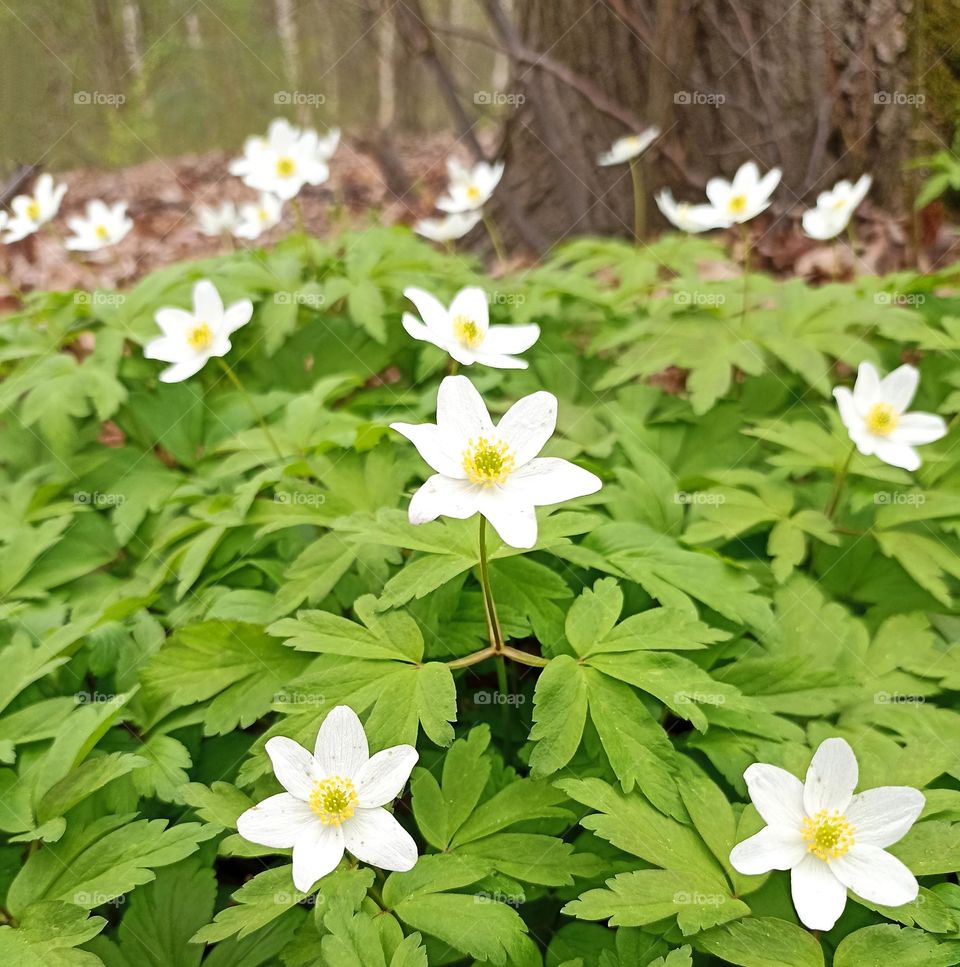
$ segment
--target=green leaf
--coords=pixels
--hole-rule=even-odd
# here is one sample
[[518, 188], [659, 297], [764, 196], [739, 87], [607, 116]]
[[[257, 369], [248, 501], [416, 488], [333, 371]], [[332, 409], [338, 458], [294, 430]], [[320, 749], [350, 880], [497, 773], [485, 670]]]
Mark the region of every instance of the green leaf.
[[751, 917], [711, 929], [698, 936], [693, 942], [696, 947], [741, 967], [824, 967], [824, 958], [820, 945], [810, 933], [792, 923], [772, 917]]
[[900, 927], [890, 924], [865, 927], [846, 936], [837, 947], [834, 959], [834, 967], [887, 967], [893, 963], [901, 967], [952, 967], [960, 962], [960, 942], [955, 941], [943, 942], [917, 929]]

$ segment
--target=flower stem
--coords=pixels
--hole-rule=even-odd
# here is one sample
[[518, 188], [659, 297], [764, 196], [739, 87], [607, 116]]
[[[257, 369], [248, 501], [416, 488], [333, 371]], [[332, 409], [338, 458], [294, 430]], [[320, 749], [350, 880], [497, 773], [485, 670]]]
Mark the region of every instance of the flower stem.
[[492, 217], [484, 210], [482, 210], [482, 220], [485, 228], [490, 238], [497, 258], [500, 263], [506, 263], [507, 255], [501, 235]]
[[632, 157], [629, 162], [633, 190], [634, 212], [634, 232], [635, 240], [639, 243], [643, 237], [646, 219], [645, 200], [645, 189], [642, 169], [637, 159]]
[[284, 458], [279, 446], [254, 401], [239, 378], [223, 357], [217, 357], [219, 364], [228, 378], [244, 398], [252, 414], [266, 437], [278, 460], [282, 461]]
[[743, 280], [742, 301], [741, 324], [745, 322], [747, 317], [749, 290], [749, 278], [751, 262], [751, 238], [750, 231], [746, 223], [741, 223], [741, 230], [744, 248], [743, 263]]
[[303, 246], [306, 263], [311, 269], [314, 268], [312, 251], [310, 246], [309, 235], [306, 225], [301, 206], [298, 198], [294, 197], [291, 200], [291, 205], [294, 211], [298, 228], [303, 238]]
[[504, 646], [503, 637], [498, 618], [489, 579], [489, 573], [486, 546], [486, 519], [481, 513], [479, 527], [479, 560], [480, 578], [483, 594], [488, 633], [494, 654], [499, 655], [504, 652]]
[[849, 474], [849, 470], [856, 448], [854, 444], [850, 450], [843, 465], [837, 473], [835, 477], [831, 495], [825, 510], [825, 515], [831, 520], [833, 520], [837, 508], [844, 484]]

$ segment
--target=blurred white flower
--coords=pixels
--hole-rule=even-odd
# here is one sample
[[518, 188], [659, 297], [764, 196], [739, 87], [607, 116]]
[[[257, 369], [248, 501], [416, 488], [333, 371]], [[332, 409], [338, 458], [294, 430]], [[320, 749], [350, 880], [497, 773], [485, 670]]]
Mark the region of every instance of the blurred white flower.
[[298, 891], [309, 892], [314, 883], [337, 868], [346, 850], [363, 863], [391, 871], [409, 871], [418, 860], [416, 843], [385, 806], [399, 796], [419, 756], [409, 744], [392, 747], [370, 756], [364, 728], [354, 710], [344, 705], [330, 710], [319, 729], [313, 754], [291, 739], [279, 736], [269, 739], [265, 746], [276, 776], [286, 791], [268, 798], [241, 814], [236, 822], [239, 834], [250, 842], [275, 849], [292, 848], [293, 882]]
[[412, 441], [423, 458], [436, 472], [415, 492], [409, 507], [409, 521], [417, 526], [443, 516], [466, 520], [478, 512], [489, 521], [505, 543], [516, 548], [530, 548], [537, 542], [536, 506], [554, 504], [599, 491], [603, 483], [594, 474], [564, 459], [537, 457], [556, 427], [557, 397], [543, 391], [528, 395], [514, 404], [494, 427], [482, 398], [469, 379], [463, 376], [448, 376], [441, 382], [437, 400], [437, 424], [392, 423], [391, 427]]
[[661, 132], [659, 128], [652, 126], [640, 133], [623, 137], [614, 142], [610, 149], [599, 156], [596, 163], [601, 166], [610, 166], [625, 163], [641, 155], [660, 136]]
[[259, 191], [274, 194], [285, 201], [296, 196], [305, 184], [317, 185], [326, 181], [330, 175], [327, 165], [318, 155], [318, 137], [315, 131], [304, 132], [281, 118], [271, 122], [266, 138], [249, 138], [244, 146], [244, 155], [230, 163], [229, 172], [240, 177], [249, 186]]
[[330, 128], [325, 135], [321, 136], [311, 129], [306, 129], [305, 134], [312, 134], [316, 139], [316, 143], [314, 151], [315, 156], [321, 161], [326, 162], [330, 160], [336, 151], [339, 145], [341, 136], [341, 132], [339, 128]]
[[431, 219], [421, 219], [414, 224], [414, 232], [432, 241], [439, 242], [445, 242], [460, 239], [472, 230], [483, 219], [480, 211], [472, 211], [445, 215], [441, 218]]
[[160, 308], [155, 315], [155, 319], [163, 334], [149, 342], [144, 349], [144, 357], [174, 364], [159, 374], [162, 382], [178, 382], [188, 378], [200, 370], [211, 357], [222, 357], [231, 349], [230, 334], [250, 321], [253, 309], [250, 299], [239, 300], [225, 309], [216, 287], [208, 280], [201, 280], [193, 288], [193, 312], [178, 308]]
[[445, 351], [458, 362], [466, 366], [476, 363], [494, 368], [526, 369], [529, 364], [513, 356], [530, 348], [538, 339], [540, 332], [539, 325], [489, 325], [488, 303], [486, 293], [478, 287], [466, 287], [456, 294], [448, 310], [435, 297], [423, 290], [410, 287], [403, 294], [414, 303], [420, 313], [421, 320], [406, 312], [401, 320], [405, 330], [415, 339], [429, 342]]
[[731, 183], [718, 176], [709, 180], [706, 187], [706, 193], [710, 202], [720, 215], [737, 224], [745, 223], [768, 208], [770, 203], [770, 198], [781, 178], [781, 172], [779, 168], [772, 169], [761, 178], [756, 163], [748, 161], [738, 169]]
[[92, 252], [114, 245], [121, 241], [133, 227], [133, 221], [126, 214], [127, 202], [119, 202], [109, 206], [101, 200], [92, 200], [87, 202], [84, 216], [74, 216], [67, 220], [68, 227], [75, 234], [66, 240], [65, 245], [68, 250]]
[[269, 193], [262, 193], [258, 201], [254, 203], [246, 203], [240, 206], [239, 216], [233, 233], [236, 237], [251, 240], [258, 238], [262, 233], [276, 226], [282, 218], [283, 201], [276, 196]]
[[858, 781], [858, 763], [850, 746], [843, 738], [830, 738], [821, 743], [810, 764], [804, 783], [783, 769], [767, 764], [753, 764], [743, 773], [753, 804], [767, 825], [760, 832], [735, 846], [730, 855], [731, 866], [744, 875], [758, 875], [774, 870], [790, 870], [792, 899], [799, 918], [811, 930], [831, 930], [845, 908], [848, 889], [870, 903], [896, 908], [917, 898], [919, 886], [910, 869], [884, 849], [902, 839], [922, 811], [926, 799], [921, 792], [910, 787], [880, 787], [853, 795]]
[[492, 165], [482, 161], [470, 168], [465, 167], [452, 159], [447, 164], [450, 180], [446, 194], [437, 200], [436, 207], [445, 212], [453, 214], [480, 209], [490, 199], [504, 172], [504, 162], [498, 162]]
[[700, 233], [714, 229], [730, 227], [731, 220], [723, 216], [713, 205], [704, 203], [694, 205], [684, 202], [676, 203], [669, 189], [664, 189], [655, 198], [656, 204], [664, 216], [676, 227], [689, 233]]
[[45, 173], [40, 175], [35, 183], [32, 195], [20, 195], [15, 197], [11, 204], [13, 214], [7, 225], [7, 233], [3, 241], [9, 244], [20, 240], [35, 232], [54, 217], [58, 211], [67, 188], [65, 184], [55, 185], [52, 175]]
[[227, 201], [218, 206], [209, 206], [201, 205], [196, 207], [196, 213], [199, 231], [204, 235], [214, 237], [232, 233], [238, 222], [238, 214], [234, 202]]
[[923, 412], [906, 412], [916, 392], [920, 373], [911, 365], [902, 365], [881, 380], [875, 367], [868, 362], [861, 362], [853, 392], [845, 387], [837, 387], [833, 391], [843, 423], [859, 452], [865, 455], [874, 455], [887, 464], [911, 471], [917, 470], [922, 461], [913, 447], [937, 441], [947, 433], [947, 425], [940, 416]]
[[845, 180], [838, 182], [833, 188], [818, 195], [816, 207], [804, 212], [802, 218], [803, 231], [809, 236], [819, 240], [830, 240], [845, 230], [855, 210], [864, 199], [872, 183], [871, 175], [863, 175], [855, 184]]

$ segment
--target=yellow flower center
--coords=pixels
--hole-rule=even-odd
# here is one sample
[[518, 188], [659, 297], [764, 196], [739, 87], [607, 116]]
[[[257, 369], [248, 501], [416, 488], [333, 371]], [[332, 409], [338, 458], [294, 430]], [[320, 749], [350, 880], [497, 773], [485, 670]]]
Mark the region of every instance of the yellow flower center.
[[746, 195], [740, 194], [730, 198], [728, 202], [728, 207], [731, 214], [742, 214], [746, 209], [748, 200]]
[[481, 197], [481, 191], [479, 187], [471, 184], [467, 187], [466, 192], [467, 198], [474, 201]]
[[899, 415], [894, 406], [888, 403], [876, 403], [868, 410], [865, 421], [867, 428], [872, 434], [882, 436], [889, 436], [896, 428], [899, 422]]
[[109, 237], [109, 232], [105, 225], [96, 225], [95, 231], [95, 235], [99, 238], [106, 241]]
[[483, 341], [484, 335], [475, 321], [463, 315], [457, 315], [453, 321], [453, 330], [455, 338], [466, 348], [474, 349], [480, 345]]
[[845, 816], [835, 811], [820, 810], [815, 816], [804, 818], [801, 830], [802, 838], [807, 844], [807, 850], [819, 859], [826, 861], [839, 858], [846, 854], [855, 843], [854, 834], [855, 828], [847, 821]]
[[266, 222], [269, 218], [269, 214], [267, 210], [261, 207], [258, 211], [258, 216], [261, 222]]
[[31, 200], [25, 210], [29, 219], [33, 221], [38, 221], [41, 216], [41, 209], [39, 203], [35, 200]]
[[462, 466], [471, 482], [488, 486], [504, 483], [515, 467], [515, 456], [505, 442], [491, 441], [479, 436], [476, 440], [470, 440], [467, 448], [462, 455]]
[[358, 804], [358, 797], [353, 782], [346, 777], [334, 776], [316, 783], [308, 801], [309, 807], [324, 825], [333, 825], [338, 826], [354, 815]]
[[284, 178], [292, 176], [295, 172], [296, 168], [296, 163], [291, 157], [280, 157], [276, 163], [276, 172], [278, 176]]
[[189, 346], [196, 351], [201, 351], [209, 348], [213, 340], [213, 334], [209, 326], [205, 323], [200, 323], [188, 331], [186, 339]]

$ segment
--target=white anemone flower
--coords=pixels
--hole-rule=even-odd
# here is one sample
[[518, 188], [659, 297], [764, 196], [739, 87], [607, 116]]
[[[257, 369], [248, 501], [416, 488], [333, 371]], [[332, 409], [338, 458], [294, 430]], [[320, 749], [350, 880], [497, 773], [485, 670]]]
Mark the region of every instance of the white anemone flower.
[[564, 459], [537, 457], [555, 430], [558, 400], [551, 392], [539, 391], [516, 402], [494, 427], [481, 395], [465, 376], [447, 376], [438, 389], [436, 424], [391, 423], [391, 427], [411, 440], [425, 461], [436, 471], [415, 493], [409, 507], [409, 521], [416, 526], [444, 516], [465, 520], [478, 513], [488, 520], [505, 543], [516, 548], [530, 548], [537, 542], [536, 506], [550, 505], [597, 492], [603, 484], [594, 474]]
[[623, 137], [615, 141], [609, 150], [600, 155], [597, 159], [598, 166], [609, 166], [622, 164], [630, 161], [638, 157], [646, 151], [661, 134], [660, 129], [652, 125], [640, 133]]
[[445, 212], [453, 214], [480, 209], [490, 199], [504, 172], [504, 162], [491, 164], [481, 161], [471, 168], [466, 168], [456, 162], [448, 163], [448, 170], [450, 177], [447, 193], [436, 201], [436, 207]]
[[809, 236], [819, 240], [828, 240], [834, 238], [846, 229], [855, 210], [864, 199], [872, 183], [871, 175], [864, 175], [855, 183], [845, 180], [838, 182], [833, 188], [818, 195], [816, 207], [804, 212], [802, 218], [803, 231]]
[[923, 412], [906, 412], [916, 392], [919, 381], [919, 371], [911, 365], [903, 365], [881, 379], [875, 367], [868, 362], [861, 362], [853, 392], [845, 387], [836, 387], [833, 391], [842, 420], [856, 448], [864, 455], [874, 455], [887, 464], [910, 471], [917, 470], [922, 461], [913, 447], [937, 441], [947, 433], [947, 425], [939, 415]]
[[266, 138], [251, 138], [244, 144], [244, 156], [234, 160], [229, 167], [230, 173], [239, 176], [250, 187], [262, 192], [269, 192], [286, 201], [296, 196], [305, 184], [317, 185], [326, 181], [330, 175], [327, 165], [318, 155], [318, 137], [315, 131], [303, 132], [282, 118], [272, 121]]
[[748, 221], [768, 208], [770, 204], [770, 197], [781, 180], [781, 170], [777, 168], [772, 169], [761, 178], [756, 164], [752, 161], [744, 163], [737, 171], [731, 183], [718, 176], [709, 180], [706, 186], [706, 193], [710, 202], [717, 211], [731, 223], [741, 224]]
[[238, 215], [236, 206], [233, 202], [227, 201], [218, 206], [208, 206], [202, 205], [197, 207], [196, 214], [199, 231], [206, 236], [215, 237], [231, 234], [238, 224]]
[[92, 252], [117, 244], [130, 232], [134, 223], [126, 214], [127, 202], [119, 202], [109, 206], [101, 200], [92, 200], [87, 203], [84, 217], [77, 216], [67, 219], [67, 224], [74, 235], [66, 240], [65, 245], [68, 250]]
[[482, 220], [482, 213], [478, 211], [471, 211], [445, 215], [441, 218], [433, 219], [422, 219], [415, 223], [414, 232], [432, 241], [439, 242], [446, 242], [460, 239], [470, 232]]
[[336, 869], [346, 850], [361, 862], [390, 871], [409, 871], [419, 859], [415, 842], [385, 806], [398, 797], [419, 757], [412, 745], [394, 746], [370, 756], [363, 726], [355, 712], [347, 706], [337, 706], [326, 716], [318, 732], [313, 755], [290, 738], [272, 737], [265, 745], [277, 779], [286, 791], [264, 800], [239, 816], [237, 824], [238, 833], [250, 842], [275, 849], [292, 848], [294, 886], [301, 892], [308, 892], [315, 882]]
[[404, 295], [413, 302], [420, 313], [421, 320], [406, 312], [401, 320], [407, 333], [415, 339], [429, 342], [443, 350], [459, 363], [466, 365], [477, 363], [494, 368], [513, 369], [525, 369], [529, 365], [513, 355], [528, 350], [536, 341], [541, 333], [538, 325], [489, 325], [487, 293], [477, 287], [466, 287], [456, 294], [448, 310], [434, 296], [421, 289], [411, 287], [404, 290]]
[[661, 212], [676, 228], [689, 233], [700, 233], [716, 229], [729, 227], [731, 223], [730, 219], [725, 217], [712, 205], [704, 203], [695, 205], [684, 202], [675, 202], [670, 189], [664, 189], [655, 198], [656, 203]]
[[35, 232], [56, 216], [67, 188], [65, 184], [55, 185], [51, 174], [44, 173], [36, 180], [32, 195], [20, 195], [15, 197], [11, 204], [13, 214], [7, 225], [7, 233], [3, 241], [9, 244], [20, 240]]
[[269, 193], [262, 193], [256, 203], [246, 203], [240, 206], [238, 220], [232, 232], [236, 237], [251, 240], [258, 238], [262, 233], [276, 226], [281, 221], [282, 215], [283, 201], [276, 196]]
[[743, 773], [752, 802], [767, 825], [760, 832], [735, 846], [729, 855], [732, 866], [742, 874], [756, 875], [775, 870], [790, 870], [793, 902], [800, 920], [811, 930], [831, 930], [845, 908], [848, 889], [870, 903], [895, 907], [911, 902], [918, 896], [918, 883], [910, 869], [884, 849], [902, 839], [919, 815], [925, 803], [924, 794], [910, 787], [880, 787], [853, 795], [858, 781], [858, 762], [849, 744], [841, 738], [830, 738], [821, 743], [812, 760], [803, 783], [786, 770], [767, 764], [753, 764]]
[[316, 157], [321, 161], [326, 162], [330, 160], [336, 151], [339, 145], [341, 136], [341, 132], [340, 128], [331, 128], [322, 136], [312, 132], [316, 138], [316, 142], [314, 152]]
[[193, 288], [193, 312], [178, 308], [160, 308], [155, 315], [155, 319], [163, 334], [148, 343], [144, 349], [144, 357], [173, 364], [159, 375], [162, 382], [178, 382], [188, 378], [200, 370], [211, 357], [223, 357], [231, 348], [230, 335], [249, 321], [253, 310], [252, 302], [248, 299], [238, 301], [225, 308], [216, 287], [208, 280], [200, 280]]

